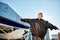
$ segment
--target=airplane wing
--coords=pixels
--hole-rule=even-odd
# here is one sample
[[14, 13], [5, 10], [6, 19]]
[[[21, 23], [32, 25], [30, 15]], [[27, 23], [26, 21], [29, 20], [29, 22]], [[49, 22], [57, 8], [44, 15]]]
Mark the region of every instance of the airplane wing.
[[4, 17], [0, 16], [0, 23], [1, 23], [12, 26], [22, 28], [28, 29], [29, 27], [26, 26], [22, 24], [17, 22]]

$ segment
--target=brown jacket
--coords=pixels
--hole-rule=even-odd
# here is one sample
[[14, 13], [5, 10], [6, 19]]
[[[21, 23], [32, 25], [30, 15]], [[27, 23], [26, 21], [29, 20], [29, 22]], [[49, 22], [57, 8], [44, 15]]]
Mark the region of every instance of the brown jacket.
[[33, 36], [37, 36], [41, 38], [44, 37], [49, 27], [52, 31], [52, 29], [58, 29], [58, 28], [47, 21], [46, 21], [42, 19], [38, 20], [39, 19], [22, 19], [20, 20], [28, 23], [29, 23], [31, 28], [31, 32]]

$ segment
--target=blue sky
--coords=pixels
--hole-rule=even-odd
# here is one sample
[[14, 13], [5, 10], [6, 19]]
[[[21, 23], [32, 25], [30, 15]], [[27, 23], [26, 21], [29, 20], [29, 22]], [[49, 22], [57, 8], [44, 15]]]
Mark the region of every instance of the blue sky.
[[[5, 3], [9, 5], [13, 10], [15, 10], [17, 14], [18, 14], [23, 18], [36, 18], [37, 14], [40, 12], [42, 12], [44, 15], [43, 19], [47, 20], [48, 21], [59, 28], [60, 30], [60, 7], [59, 9], [60, 5], [60, 0], [0, 0], [0, 1]], [[51, 31], [53, 33], [51, 34], [55, 33], [58, 33], [60, 31], [56, 31], [55, 30]]]

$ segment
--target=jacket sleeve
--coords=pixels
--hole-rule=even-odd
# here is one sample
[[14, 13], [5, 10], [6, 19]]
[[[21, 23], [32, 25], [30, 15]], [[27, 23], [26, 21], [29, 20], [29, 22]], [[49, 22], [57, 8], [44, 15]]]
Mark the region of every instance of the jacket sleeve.
[[25, 22], [30, 23], [30, 20], [32, 19], [21, 19], [21, 21]]
[[57, 30], [55, 29], [59, 29], [58, 28], [47, 21], [47, 24], [48, 28], [52, 29], [50, 30], [54, 29]]

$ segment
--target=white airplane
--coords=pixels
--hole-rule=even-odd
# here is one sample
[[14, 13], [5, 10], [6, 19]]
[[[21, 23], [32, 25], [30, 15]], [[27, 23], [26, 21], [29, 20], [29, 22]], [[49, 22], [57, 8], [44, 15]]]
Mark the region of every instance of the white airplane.
[[[21, 18], [9, 5], [5, 3], [1, 2], [0, 3], [0, 7], [1, 5], [0, 10], [1, 8], [0, 15], [0, 38], [5, 39], [3, 38], [8, 39], [16, 39], [20, 38], [20, 40], [23, 36], [24, 38], [24, 36], [27, 32], [29, 27], [26, 26], [21, 24], [21, 22], [19, 22], [20, 17]], [[23, 28], [25, 29], [19, 30], [15, 27]], [[11, 18], [11, 16], [12, 16], [12, 17]], [[16, 19], [15, 20], [15, 18], [16, 18]], [[26, 31], [26, 29], [27, 29], [27, 30]]]
[[[24, 39], [27, 35], [26, 34], [31, 30], [27, 29], [23, 29], [19, 30], [18, 29], [14, 30], [13, 28], [15, 27], [11, 26], [0, 23], [0, 39], [9, 39], [7, 40], [12, 39]], [[7, 28], [10, 30], [12, 30], [12, 32], [8, 32], [8, 33], [5, 31], [3, 31], [8, 29]], [[6, 28], [7, 29], [5, 29], [5, 28]]]

